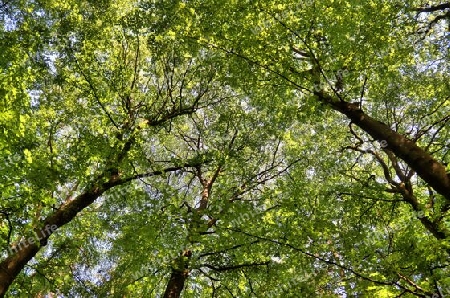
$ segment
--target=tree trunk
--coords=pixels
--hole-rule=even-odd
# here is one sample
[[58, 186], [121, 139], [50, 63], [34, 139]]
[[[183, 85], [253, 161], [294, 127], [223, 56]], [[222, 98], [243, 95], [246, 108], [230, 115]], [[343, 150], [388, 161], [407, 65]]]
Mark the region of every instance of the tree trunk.
[[[181, 293], [184, 288], [185, 282], [189, 274], [189, 261], [192, 255], [191, 250], [187, 249], [181, 254], [181, 256], [174, 260], [172, 268], [171, 275], [164, 294], [163, 298], [176, 298], [180, 297]], [[202, 222], [200, 213], [208, 207], [209, 198], [212, 186], [222, 169], [222, 165], [220, 165], [210, 179], [203, 178], [201, 168], [197, 166], [197, 171], [196, 175], [202, 185], [201, 199], [198, 207], [192, 211], [193, 215], [191, 223], [188, 229], [189, 234], [198, 234], [199, 232], [198, 227], [205, 225], [209, 228], [209, 223]], [[189, 242], [192, 243], [193, 239], [189, 240], [189, 235], [188, 237]]]
[[12, 283], [16, 277], [27, 263], [39, 250], [38, 244], [32, 244], [26, 245], [26, 244], [15, 254], [10, 256], [3, 261], [0, 265], [0, 297], [4, 297], [9, 287]]
[[92, 186], [89, 190], [63, 205], [51, 215], [45, 219], [43, 226], [45, 227], [35, 231], [40, 243], [36, 243], [35, 238], [31, 237], [22, 241], [10, 250], [10, 255], [0, 263], [0, 297], [4, 297], [9, 287], [23, 268], [38, 252], [41, 248], [47, 244], [47, 240], [54, 231], [65, 224], [69, 222], [82, 210], [94, 202], [102, 193], [120, 183], [121, 181], [112, 179], [110, 182], [104, 183], [99, 186]]
[[172, 272], [163, 297], [166, 298], [176, 298], [180, 297], [181, 293], [184, 288], [184, 285], [189, 273], [188, 263], [192, 253], [190, 250], [186, 250], [179, 258], [174, 261], [175, 265], [172, 268]]
[[[34, 230], [39, 240], [39, 245], [35, 242], [34, 237], [20, 242], [15, 248], [9, 249], [9, 256], [0, 263], [0, 298], [5, 295], [9, 287], [26, 264], [30, 260], [37, 254], [41, 247], [46, 245], [48, 239], [55, 230], [68, 223], [81, 211], [90, 205], [100, 196], [106, 191], [116, 186], [125, 184], [133, 180], [160, 175], [165, 173], [177, 171], [185, 167], [195, 167], [199, 165], [198, 163], [189, 164], [187, 163], [181, 166], [167, 167], [169, 168], [136, 175], [122, 180], [118, 174], [118, 170], [114, 171], [110, 170], [103, 174], [98, 176], [95, 183], [86, 191], [75, 198], [66, 202], [57, 210], [48, 216], [43, 222], [43, 228]], [[129, 142], [124, 147], [124, 151], [129, 151]], [[105, 180], [109, 182], [100, 182]]]
[[321, 101], [329, 104], [335, 110], [345, 115], [354, 123], [375, 139], [381, 142], [385, 142], [388, 149], [392, 151], [396, 156], [402, 159], [429, 185], [438, 193], [442, 195], [446, 200], [446, 206], [450, 205], [450, 177], [446, 172], [445, 166], [437, 161], [427, 152], [419, 147], [412, 141], [400, 134], [392, 130], [388, 125], [376, 120], [364, 113], [360, 107], [356, 104], [343, 101], [336, 101], [328, 95], [321, 93], [316, 93]]
[[185, 270], [181, 272], [173, 269], [163, 297], [166, 298], [176, 298], [180, 297], [182, 290], [183, 290], [185, 281], [188, 275], [188, 270]]

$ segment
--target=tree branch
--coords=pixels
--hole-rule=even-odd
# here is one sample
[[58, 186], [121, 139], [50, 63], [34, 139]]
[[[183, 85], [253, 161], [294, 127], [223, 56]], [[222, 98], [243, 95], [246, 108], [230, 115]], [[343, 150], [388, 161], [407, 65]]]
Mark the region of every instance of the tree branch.
[[215, 266], [208, 264], [202, 264], [199, 266], [203, 267], [206, 267], [215, 271], [221, 272], [226, 271], [239, 269], [247, 267], [262, 266], [270, 264], [270, 261], [264, 261], [266, 262], [257, 263], [259, 262], [254, 263], [240, 264], [225, 266]]
[[421, 7], [415, 8], [412, 10], [422, 13], [440, 11], [442, 11], [446, 9], [450, 9], [450, 3], [445, 3], [441, 4], [433, 6]]

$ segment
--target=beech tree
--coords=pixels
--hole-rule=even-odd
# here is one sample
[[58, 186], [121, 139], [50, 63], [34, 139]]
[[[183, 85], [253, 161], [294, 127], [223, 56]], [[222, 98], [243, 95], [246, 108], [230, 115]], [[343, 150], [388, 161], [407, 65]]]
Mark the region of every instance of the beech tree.
[[64, 1], [12, 1], [2, 2], [0, 111], [1, 197], [0, 213], [1, 227], [0, 297], [361, 297], [445, 297], [450, 294], [449, 264], [450, 242], [449, 211], [450, 207], [449, 140], [450, 102], [448, 41], [450, 4], [431, 1], [299, 1]]

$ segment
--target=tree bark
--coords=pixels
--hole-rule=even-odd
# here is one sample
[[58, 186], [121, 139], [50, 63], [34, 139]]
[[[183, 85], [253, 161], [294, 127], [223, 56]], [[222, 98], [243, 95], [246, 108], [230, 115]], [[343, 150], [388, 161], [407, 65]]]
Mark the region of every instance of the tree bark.
[[29, 245], [25, 246], [15, 254], [5, 259], [0, 265], [0, 297], [4, 297], [9, 287], [12, 283], [16, 277], [27, 263], [39, 250], [38, 245], [34, 244]]
[[446, 200], [446, 205], [450, 204], [450, 175], [447, 174], [445, 166], [437, 161], [427, 152], [418, 146], [412, 141], [391, 129], [388, 125], [376, 120], [364, 113], [362, 109], [356, 104], [343, 101], [336, 101], [331, 96], [318, 92], [319, 100], [329, 104], [332, 108], [348, 117], [354, 124], [358, 126], [375, 139], [381, 142], [382, 141], [386, 142], [387, 148], [393, 152], [398, 157], [402, 159], [429, 185], [438, 193], [442, 195]]
[[188, 263], [189, 259], [192, 255], [192, 252], [189, 250], [185, 250], [179, 258], [179, 262], [176, 262], [177, 267], [172, 267], [171, 275], [164, 294], [163, 298], [179, 298], [183, 289], [184, 289], [185, 282], [189, 274], [189, 268]]
[[9, 287], [23, 268], [38, 252], [41, 248], [47, 244], [47, 241], [51, 234], [58, 228], [69, 222], [82, 210], [91, 204], [102, 194], [107, 190], [123, 182], [120, 180], [111, 179], [109, 182], [93, 186], [85, 192], [77, 197], [75, 199], [64, 204], [52, 214], [44, 220], [43, 228], [35, 231], [40, 243], [37, 243], [29, 238], [19, 243], [15, 248], [9, 250], [12, 254], [0, 263], [0, 297], [4, 297]]
[[[202, 221], [201, 217], [201, 213], [208, 207], [209, 199], [212, 187], [213, 184], [219, 175], [222, 169], [222, 165], [219, 165], [210, 179], [203, 178], [203, 176], [200, 165], [196, 167], [196, 175], [202, 185], [202, 189], [200, 203], [198, 207], [192, 210], [193, 214], [192, 221], [188, 229], [189, 234], [195, 234], [199, 233], [198, 228], [203, 225], [210, 227], [208, 223]], [[188, 277], [190, 271], [188, 263], [192, 255], [192, 250], [186, 249], [178, 259], [174, 260], [174, 262], [177, 266], [172, 268], [171, 275], [164, 294], [163, 298], [176, 298], [180, 297], [181, 293], [184, 288], [185, 282]], [[191, 241], [196, 241], [192, 239]]]
[[166, 288], [163, 298], [179, 298], [184, 287], [185, 281], [188, 275], [188, 271], [187, 269], [183, 271], [182, 272], [174, 270], [172, 270], [171, 276]]
[[[105, 174], [98, 177], [95, 183], [84, 192], [72, 200], [68, 201], [57, 210], [48, 216], [43, 222], [43, 228], [37, 229], [35, 231], [40, 243], [28, 240], [35, 238], [30, 238], [19, 243], [18, 247], [10, 249], [10, 255], [0, 263], [0, 298], [5, 295], [9, 287], [28, 261], [34, 257], [42, 247], [46, 245], [49, 238], [53, 232], [62, 226], [68, 223], [81, 211], [90, 205], [100, 196], [106, 191], [118, 185], [122, 185], [135, 179], [154, 176], [169, 172], [177, 171], [185, 167], [195, 166], [198, 164], [186, 164], [181, 166], [171, 167], [165, 169], [137, 175], [124, 179], [120, 179], [118, 175]], [[103, 181], [109, 178], [109, 182], [98, 182]]]

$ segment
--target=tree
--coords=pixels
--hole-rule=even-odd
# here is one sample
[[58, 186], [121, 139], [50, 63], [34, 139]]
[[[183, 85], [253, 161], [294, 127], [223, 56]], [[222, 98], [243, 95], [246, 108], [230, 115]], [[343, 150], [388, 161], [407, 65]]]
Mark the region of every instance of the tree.
[[240, 297], [357, 296], [361, 295], [443, 297], [450, 289], [448, 277], [450, 177], [447, 173], [449, 132], [448, 43], [445, 38], [449, 5], [413, 1], [389, 2], [329, 1], [249, 1], [245, 2], [213, 1], [153, 1], [43, 2], [11, 1], [3, 4], [2, 48], [2, 125], [1, 153], [6, 163], [1, 170], [1, 239], [4, 250], [0, 273], [0, 296], [41, 296], [52, 293], [63, 296], [89, 296]]
[[[357, 152], [366, 159], [364, 163], [378, 163], [382, 170], [378, 179], [374, 168], [366, 168], [362, 178], [353, 164], [351, 178], [361, 183], [366, 194], [373, 186], [378, 192], [378, 197], [384, 191], [395, 195], [401, 199], [389, 199], [394, 212], [398, 210], [399, 202], [405, 203], [422, 225], [438, 241], [437, 248], [444, 253], [432, 257], [430, 264], [410, 265], [416, 269], [404, 275], [399, 268], [389, 268], [381, 279], [369, 281], [383, 285], [391, 284], [407, 293], [429, 295], [440, 292], [440, 268], [445, 267], [442, 263], [448, 253], [448, 231], [446, 227], [450, 181], [444, 164], [448, 151], [447, 137], [448, 115], [448, 85], [445, 79], [447, 72], [448, 48], [439, 37], [445, 29], [445, 23], [439, 24], [445, 17], [446, 5], [431, 5], [427, 8], [419, 8], [419, 3], [384, 3], [365, 5], [355, 2], [324, 1], [304, 3], [241, 3], [216, 12], [213, 17], [217, 25], [209, 38], [201, 39], [204, 44], [233, 55], [238, 60], [248, 62], [250, 72], [245, 72], [243, 78], [261, 74], [260, 80], [264, 79], [264, 83], [257, 85], [258, 90], [282, 85], [286, 85], [286, 94], [294, 94], [294, 99], [284, 96], [285, 101], [291, 100], [311, 112], [318, 108], [328, 107], [339, 112], [350, 120], [350, 132], [355, 144], [344, 147]], [[411, 11], [424, 13], [437, 11], [441, 12], [427, 26], [434, 34], [427, 30], [414, 33], [415, 21], [411, 16]], [[423, 276], [431, 275], [434, 284], [428, 292], [416, 281], [417, 268], [427, 268]], [[397, 241], [387, 234], [389, 250], [381, 255], [395, 255], [396, 250], [405, 253], [405, 246], [416, 244], [405, 241], [398, 249], [390, 250]], [[336, 194], [369, 199], [377, 203], [385, 199], [348, 191]], [[427, 98], [431, 105], [429, 113], [419, 114], [422, 98]], [[380, 142], [382, 149], [373, 145], [374, 140]], [[379, 268], [370, 274], [376, 276], [381, 273]], [[368, 258], [366, 249], [359, 259]], [[436, 67], [430, 70], [430, 60]], [[235, 74], [244, 73], [241, 67]], [[362, 131], [353, 130], [356, 124]], [[348, 270], [361, 279], [358, 272], [353, 272]], [[358, 228], [365, 225], [359, 222]], [[404, 264], [410, 261], [398, 261]], [[343, 10], [348, 18], [342, 15]]]

